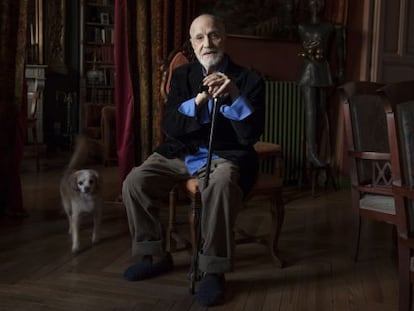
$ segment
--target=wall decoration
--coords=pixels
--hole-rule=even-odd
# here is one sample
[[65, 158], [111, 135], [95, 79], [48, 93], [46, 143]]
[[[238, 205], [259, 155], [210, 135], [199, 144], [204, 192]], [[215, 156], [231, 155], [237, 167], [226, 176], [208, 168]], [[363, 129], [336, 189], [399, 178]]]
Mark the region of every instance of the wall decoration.
[[222, 18], [226, 26], [227, 33], [231, 35], [249, 37], [269, 38], [287, 40], [294, 40], [296, 37], [296, 14], [298, 10], [298, 0], [224, 0], [218, 1], [200, 0], [200, 12], [211, 13]]
[[48, 66], [48, 71], [54, 73], [63, 74], [67, 74], [67, 67], [65, 61], [65, 12], [66, 0], [56, 0], [52, 1], [44, 1], [45, 17], [45, 62]]
[[[230, 36], [248, 37], [262, 39], [266, 39], [295, 41], [298, 40], [297, 29], [297, 25], [302, 22], [307, 21], [309, 17], [308, 0], [219, 0], [215, 1], [207, 0], [200, 0], [200, 13], [210, 13], [222, 18], [225, 24], [227, 32]], [[335, 22], [344, 23], [346, 17], [348, 0], [324, 0], [325, 8], [324, 13], [325, 19]]]

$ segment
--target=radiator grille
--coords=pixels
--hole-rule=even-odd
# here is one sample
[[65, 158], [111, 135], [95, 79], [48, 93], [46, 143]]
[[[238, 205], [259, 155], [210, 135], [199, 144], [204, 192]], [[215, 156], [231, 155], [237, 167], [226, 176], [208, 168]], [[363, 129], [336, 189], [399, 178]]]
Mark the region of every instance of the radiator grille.
[[295, 81], [271, 81], [267, 80], [265, 83], [266, 95], [266, 109], [265, 130], [261, 140], [276, 143], [281, 145], [284, 159], [284, 179], [286, 183], [298, 182], [301, 177], [304, 163], [304, 145], [303, 141], [304, 127], [304, 114], [302, 106], [300, 91]]

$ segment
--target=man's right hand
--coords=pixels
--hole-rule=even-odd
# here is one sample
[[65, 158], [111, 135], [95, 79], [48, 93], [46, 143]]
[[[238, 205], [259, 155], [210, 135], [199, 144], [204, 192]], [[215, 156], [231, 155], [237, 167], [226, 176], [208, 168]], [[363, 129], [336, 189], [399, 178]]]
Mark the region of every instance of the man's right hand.
[[205, 104], [209, 100], [210, 96], [207, 91], [203, 91], [203, 92], [197, 94], [196, 99], [195, 97], [195, 101], [197, 108], [198, 108]]

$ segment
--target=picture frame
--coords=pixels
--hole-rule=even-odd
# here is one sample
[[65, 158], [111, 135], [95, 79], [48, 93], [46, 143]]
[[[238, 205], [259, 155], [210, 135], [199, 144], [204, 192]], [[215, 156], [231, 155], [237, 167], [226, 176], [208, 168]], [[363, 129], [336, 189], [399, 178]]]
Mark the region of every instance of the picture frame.
[[65, 18], [66, 14], [66, 0], [59, 0], [55, 1], [44, 1], [44, 12], [43, 16], [45, 17], [44, 34], [44, 58], [45, 63], [48, 67], [48, 73], [67, 74], [68, 70], [66, 63], [65, 42], [66, 22]]
[[[296, 42], [300, 41], [297, 28], [299, 24], [309, 21], [311, 13], [309, 9], [309, 0], [218, 0], [214, 1], [208, 0], [198, 0], [199, 6], [201, 12], [212, 14], [222, 19], [225, 25], [227, 34], [232, 37], [266, 40], [287, 41], [292, 41]], [[349, 0], [325, 0], [323, 15], [325, 19], [331, 22], [338, 23], [346, 25], [346, 19]]]
[[105, 12], [101, 12], [103, 13], [100, 13], [100, 20], [101, 24], [105, 25], [109, 25], [109, 14]]
[[253, 39], [287, 41], [297, 41], [297, 22], [305, 13], [303, 6], [304, 0], [298, 1], [291, 0], [281, 1], [273, 1], [259, 0], [255, 1], [247, 0], [220, 0], [216, 1], [200, 0], [201, 11], [215, 15], [222, 19], [226, 27], [226, 31], [229, 36]]

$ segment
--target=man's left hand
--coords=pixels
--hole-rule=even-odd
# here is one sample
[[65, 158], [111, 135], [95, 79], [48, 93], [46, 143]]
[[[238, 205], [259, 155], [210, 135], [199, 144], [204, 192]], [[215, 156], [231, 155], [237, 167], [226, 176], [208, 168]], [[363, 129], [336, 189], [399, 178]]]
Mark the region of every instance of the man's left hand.
[[223, 98], [222, 97], [230, 96], [233, 101], [239, 96], [239, 90], [235, 84], [224, 74], [219, 72], [215, 72], [207, 76], [203, 80], [203, 85], [208, 86], [208, 92], [211, 97]]

